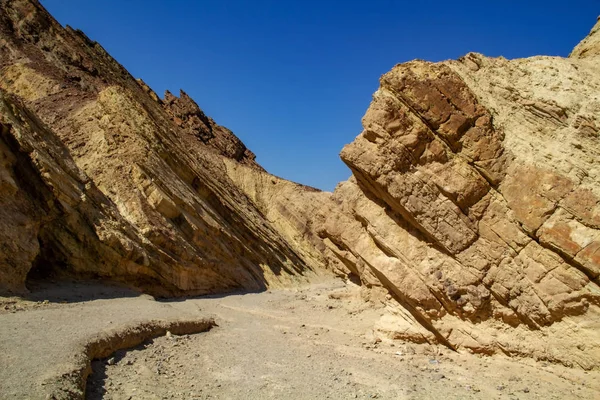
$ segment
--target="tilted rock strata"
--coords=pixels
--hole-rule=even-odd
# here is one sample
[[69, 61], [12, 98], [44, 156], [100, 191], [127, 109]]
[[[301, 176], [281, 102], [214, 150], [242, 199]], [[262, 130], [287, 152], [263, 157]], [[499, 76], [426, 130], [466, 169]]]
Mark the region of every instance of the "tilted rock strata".
[[150, 95], [152, 99], [161, 104], [173, 121], [181, 130], [184, 134], [196, 137], [211, 148], [215, 149], [217, 153], [234, 160], [242, 164], [249, 165], [259, 169], [265, 170], [255, 161], [256, 157], [254, 153], [247, 149], [243, 142], [238, 138], [228, 129], [215, 123], [213, 119], [205, 115], [204, 113], [193, 99], [182, 90], [180, 92], [180, 97], [176, 97], [167, 90], [162, 101], [142, 80], [138, 79], [138, 81], [144, 90]]
[[600, 133], [597, 119], [600, 114], [600, 73], [594, 48], [597, 26], [579, 48], [585, 59], [541, 57], [519, 60], [491, 59], [473, 53], [456, 62], [432, 63], [416, 61], [398, 65], [381, 78], [381, 84], [363, 120], [364, 132], [342, 150], [341, 157], [353, 172], [353, 178], [337, 187], [332, 200], [339, 205], [325, 212], [320, 234], [336, 259], [347, 267], [347, 273], [369, 286], [384, 286], [393, 296], [389, 314], [382, 319], [380, 329], [393, 337], [422, 342], [433, 342], [485, 353], [524, 354], [592, 368], [600, 364], [600, 351], [589, 344], [599, 339], [600, 206]]
[[337, 276], [347, 277], [347, 268], [336, 258], [331, 256], [330, 251], [318, 233], [325, 219], [322, 210], [329, 210], [334, 206], [332, 197], [332, 193], [322, 191], [277, 177], [259, 169], [235, 162], [226, 159], [227, 172], [229, 176], [239, 189], [243, 191], [269, 222], [286, 241], [291, 244], [300, 257], [314, 270], [325, 269], [334, 272]]
[[[305, 279], [316, 274], [229, 177], [224, 156], [250, 165], [259, 170], [253, 156], [232, 133], [205, 116], [193, 101], [186, 96], [160, 101], [142, 82], [138, 82], [99, 46], [79, 31], [62, 27], [34, 0], [10, 0], [0, 3], [0, 85], [2, 100], [2, 155], [0, 166], [2, 197], [0, 284], [5, 289], [22, 290], [28, 275], [53, 273], [118, 280], [160, 295], [212, 293], [238, 289], [258, 289]], [[209, 131], [202, 136], [201, 124]]]
[[598, 17], [598, 21], [591, 31], [589, 35], [577, 45], [569, 56], [571, 58], [576, 58], [581, 59], [590, 57], [591, 58], [595, 57], [600, 55], [600, 17]]
[[0, 3], [0, 218], [0, 287], [21, 290], [30, 275], [52, 273], [117, 280], [162, 295], [211, 293], [237, 289], [258, 289], [308, 279], [327, 268], [376, 292], [389, 291], [387, 310], [377, 328], [390, 337], [488, 353], [521, 354], [591, 368], [600, 366], [600, 350], [595, 346], [600, 328], [600, 69], [597, 26], [567, 59], [546, 56], [512, 61], [470, 54], [459, 60], [435, 64], [419, 61], [398, 65], [385, 75], [363, 120], [364, 132], [340, 154], [354, 175], [331, 195], [272, 176], [257, 165], [253, 154], [228, 130], [214, 123], [184, 91], [177, 98], [168, 92], [162, 100], [144, 82], [135, 80], [101, 48], [79, 31], [59, 26], [35, 0], [8, 0]]

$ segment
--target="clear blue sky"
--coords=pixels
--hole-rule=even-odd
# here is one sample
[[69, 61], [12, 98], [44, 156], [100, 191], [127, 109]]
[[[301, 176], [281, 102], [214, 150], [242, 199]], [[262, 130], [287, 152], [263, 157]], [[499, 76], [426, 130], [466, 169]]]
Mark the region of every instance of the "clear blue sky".
[[97, 41], [135, 76], [143, 79], [161, 96], [165, 89], [177, 94], [180, 87], [193, 97], [204, 111], [219, 123], [233, 130], [257, 156], [258, 161], [272, 174], [330, 191], [339, 181], [347, 179], [350, 173], [338, 156], [342, 147], [361, 132], [361, 120], [378, 85], [379, 77], [397, 63], [417, 58], [434, 61], [460, 57], [470, 51], [511, 58], [542, 54], [566, 56], [589, 31], [600, 13], [600, 1], [458, 1], [438, 0], [408, 2], [387, 0], [352, 1], [302, 0], [214, 0], [208, 1], [174, 0], [41, 0], [43, 5], [62, 23], [82, 30], [92, 39]]

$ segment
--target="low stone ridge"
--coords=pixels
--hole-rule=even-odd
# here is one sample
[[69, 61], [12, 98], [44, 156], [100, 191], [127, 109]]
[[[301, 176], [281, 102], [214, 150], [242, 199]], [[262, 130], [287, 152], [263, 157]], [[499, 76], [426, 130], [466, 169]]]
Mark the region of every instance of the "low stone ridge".
[[136, 80], [98, 45], [79, 31], [62, 27], [34, 0], [8, 0], [0, 3], [0, 281], [4, 290], [24, 290], [27, 279], [60, 275], [117, 280], [159, 295], [189, 295], [294, 284], [330, 272], [369, 289], [388, 306], [377, 327], [380, 335], [422, 343], [433, 343], [488, 354], [526, 355], [589, 369], [600, 367], [600, 290], [600, 52], [598, 48], [598, 24], [568, 58], [544, 57], [510, 60], [471, 53], [457, 61], [437, 63], [414, 61], [396, 66], [382, 78], [363, 121], [364, 131], [340, 153], [354, 175], [329, 194], [270, 175], [257, 164], [254, 156], [235, 135], [209, 118], [187, 94], [158, 96], [141, 80]]

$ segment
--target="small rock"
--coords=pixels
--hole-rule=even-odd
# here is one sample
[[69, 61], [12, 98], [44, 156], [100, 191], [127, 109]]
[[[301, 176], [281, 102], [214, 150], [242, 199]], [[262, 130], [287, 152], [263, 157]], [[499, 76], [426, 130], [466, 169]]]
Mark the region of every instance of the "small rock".
[[115, 364], [115, 360], [114, 357], [112, 357], [108, 359], [107, 364], [109, 365], [113, 365]]
[[527, 387], [526, 386], [523, 390], [524, 393], [529, 393], [530, 391], [531, 390]]
[[468, 390], [470, 390], [474, 392], [480, 392], [480, 389], [477, 388], [473, 386], [469, 385], [468, 384], [465, 388]]

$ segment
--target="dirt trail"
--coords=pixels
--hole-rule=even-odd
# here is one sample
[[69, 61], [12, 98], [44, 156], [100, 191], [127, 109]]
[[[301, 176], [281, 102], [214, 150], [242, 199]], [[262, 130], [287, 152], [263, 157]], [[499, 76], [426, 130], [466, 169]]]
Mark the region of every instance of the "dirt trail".
[[[83, 397], [84, 379], [88, 372], [90, 358], [106, 356], [120, 348], [134, 346], [153, 337], [164, 334], [167, 329], [184, 333], [195, 333], [209, 330], [212, 322], [196, 313], [191, 313], [172, 307], [168, 304], [156, 302], [152, 297], [109, 286], [71, 284], [73, 285], [59, 285], [51, 289], [45, 288], [33, 296], [33, 300], [25, 301], [14, 298], [0, 298], [0, 399], [75, 399]], [[47, 300], [35, 301], [36, 295]]]
[[15, 303], [10, 307], [22, 307], [25, 311], [7, 310], [0, 317], [0, 344], [3, 350], [0, 360], [0, 398], [45, 398], [40, 388], [65, 367], [58, 361], [71, 359], [79, 347], [72, 345], [115, 324], [129, 324], [146, 319], [214, 317], [218, 326], [205, 333], [179, 336], [168, 334], [129, 350], [123, 350], [93, 363], [94, 372], [88, 380], [86, 399], [247, 399], [251, 398], [294, 399], [344, 399], [351, 398], [418, 399], [442, 398], [451, 399], [600, 399], [600, 374], [530, 360], [460, 354], [435, 346], [380, 342], [370, 329], [385, 311], [364, 301], [357, 289], [332, 282], [293, 290], [281, 290], [252, 294], [158, 302], [146, 296], [125, 297], [97, 300], [82, 298], [82, 302], [70, 304]]

